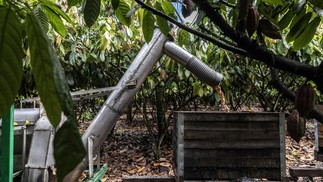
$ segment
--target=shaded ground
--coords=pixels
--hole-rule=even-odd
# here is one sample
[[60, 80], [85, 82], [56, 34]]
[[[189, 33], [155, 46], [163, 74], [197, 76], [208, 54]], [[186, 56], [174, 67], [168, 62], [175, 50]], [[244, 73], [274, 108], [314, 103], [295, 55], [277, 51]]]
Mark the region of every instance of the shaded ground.
[[[126, 122], [125, 116], [122, 116], [119, 121], [118, 121], [113, 134], [105, 141], [101, 148], [101, 163], [108, 163], [108, 171], [104, 180], [105, 181], [117, 182], [122, 181], [122, 176], [136, 175], [140, 176], [144, 175], [153, 176], [173, 176], [174, 172], [172, 168], [172, 147], [171, 140], [165, 141], [162, 145], [162, 158], [158, 160], [154, 159], [153, 152], [151, 148], [151, 143], [152, 143], [143, 120], [139, 117], [135, 117], [134, 121], [130, 124]], [[315, 142], [313, 121], [307, 121], [307, 130], [305, 135], [298, 144], [286, 134], [286, 155], [287, 175], [289, 167], [323, 167], [323, 163], [318, 161], [314, 160], [314, 156]], [[309, 178], [299, 178], [299, 181], [311, 181]], [[314, 178], [313, 181], [323, 181], [323, 178]], [[89, 123], [81, 123], [81, 130]]]

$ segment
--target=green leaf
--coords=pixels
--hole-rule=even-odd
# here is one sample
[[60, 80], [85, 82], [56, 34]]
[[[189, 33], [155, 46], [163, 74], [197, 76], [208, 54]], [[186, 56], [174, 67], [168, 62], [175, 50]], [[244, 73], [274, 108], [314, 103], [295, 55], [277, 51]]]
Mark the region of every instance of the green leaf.
[[294, 16], [294, 17], [290, 25], [290, 27], [292, 27], [305, 15], [307, 10], [306, 6], [304, 6], [298, 11], [296, 11], [296, 14], [298, 15]]
[[58, 177], [58, 181], [62, 181], [65, 176], [71, 171], [82, 161], [86, 154], [78, 129], [78, 128], [75, 121], [66, 121], [58, 131], [56, 132], [54, 140], [54, 154], [57, 170]]
[[[169, 33], [170, 29], [168, 23], [168, 21], [163, 18], [159, 16], [156, 16], [157, 22], [157, 24], [162, 33], [166, 35]], [[156, 9], [161, 11], [162, 9], [161, 4], [158, 2], [156, 2], [155, 7]]]
[[298, 37], [308, 24], [308, 23], [310, 20], [312, 16], [312, 12], [310, 12], [306, 14], [290, 29], [290, 30], [286, 37], [286, 41], [289, 42], [293, 41], [294, 40]]
[[42, 7], [50, 22], [54, 30], [62, 36], [65, 37], [66, 35], [66, 30], [65, 25], [64, 25], [62, 20], [58, 14], [51, 9], [46, 6], [42, 6]]
[[30, 52], [32, 71], [41, 100], [45, 107], [47, 116], [54, 127], [57, 127], [61, 119], [61, 115], [63, 114], [68, 118], [63, 125], [56, 133], [54, 141], [54, 154], [58, 173], [58, 180], [61, 181], [65, 175], [75, 168], [78, 163], [80, 163], [85, 155], [85, 151], [76, 125], [76, 117], [73, 108], [73, 103], [65, 76], [61, 65], [57, 58], [56, 53], [48, 38], [35, 17], [34, 14], [27, 14], [25, 25], [26, 25], [26, 30]]
[[306, 27], [305, 29], [298, 38], [294, 41], [293, 45], [293, 49], [296, 51], [300, 50], [302, 48], [308, 44], [313, 38], [316, 32], [316, 30], [319, 25], [321, 20], [318, 16], [312, 20]]
[[101, 0], [86, 0], [84, 10], [84, 19], [86, 24], [89, 28], [94, 24], [98, 17], [100, 13], [101, 4]]
[[187, 31], [180, 29], [179, 28], [178, 35], [178, 42], [180, 46], [187, 45], [189, 40], [190, 35]]
[[76, 5], [80, 2], [82, 1], [78, 0], [67, 0], [68, 4], [68, 7], [71, 7]]
[[46, 6], [60, 16], [68, 22], [68, 23], [73, 24], [72, 20], [69, 17], [65, 12], [61, 10], [59, 6], [55, 4], [50, 1], [46, 0], [42, 0], [41, 3], [42, 6]]
[[143, 31], [144, 37], [146, 41], [147, 42], [148, 42], [152, 39], [155, 27], [154, 25], [155, 19], [153, 15], [150, 11], [146, 10], [145, 9], [144, 13], [142, 29]]
[[323, 1], [321, 0], [309, 0], [309, 2], [310, 2], [315, 6], [321, 9], [323, 9]]
[[47, 33], [49, 29], [49, 21], [46, 15], [42, 9], [38, 6], [34, 9], [34, 12], [36, 17], [40, 22], [44, 31]]
[[296, 12], [291, 9], [282, 17], [282, 18], [279, 22], [278, 26], [280, 26], [278, 27], [282, 30], [288, 27], [288, 25], [289, 25], [296, 14]]
[[171, 2], [164, 0], [163, 0], [161, 5], [163, 10], [165, 13], [166, 14], [174, 18], [175, 16], [175, 9]]
[[263, 0], [261, 1], [265, 2], [269, 4], [276, 5], [276, 6], [279, 5], [283, 5], [283, 4], [282, 0]]
[[13, 102], [20, 88], [23, 71], [22, 68], [22, 57], [23, 59], [22, 42], [21, 27], [20, 22], [17, 17], [15, 13], [10, 9], [6, 7], [0, 7], [0, 56], [0, 115], [0, 119], [9, 110], [10, 106]]
[[62, 112], [62, 108], [59, 99], [58, 93], [56, 85], [57, 80], [54, 80], [54, 67], [59, 64], [56, 54], [45, 33], [42, 29], [41, 26], [33, 14], [28, 14], [25, 24], [26, 26], [26, 31], [28, 38], [28, 42], [30, 51], [31, 63], [33, 74], [36, 84], [38, 90], [43, 103], [46, 109], [48, 118], [55, 128], [59, 124]]
[[198, 91], [198, 95], [199, 97], [203, 97], [204, 93], [204, 89], [201, 87], [199, 87]]
[[116, 11], [115, 9], [115, 13], [120, 22], [125, 25], [129, 26], [131, 22], [131, 21], [130, 17], [126, 17], [127, 13], [130, 11], [130, 7], [124, 0], [120, 0], [119, 2], [119, 6], [118, 7]]
[[114, 10], [118, 9], [119, 5], [119, 0], [111, 0], [111, 3]]

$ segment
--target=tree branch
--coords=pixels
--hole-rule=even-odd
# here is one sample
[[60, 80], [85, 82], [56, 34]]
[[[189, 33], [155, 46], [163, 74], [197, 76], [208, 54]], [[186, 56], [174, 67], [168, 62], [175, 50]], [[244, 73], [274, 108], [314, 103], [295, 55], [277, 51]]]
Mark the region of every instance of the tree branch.
[[146, 9], [150, 11], [154, 14], [159, 16], [167, 20], [173, 24], [189, 32], [206, 40], [220, 47], [238, 54], [245, 55], [249, 54], [245, 51], [245, 50], [228, 45], [218, 40], [217, 40], [210, 36], [190, 28], [170, 17], [162, 12], [157, 10], [152, 7], [147, 5], [141, 1], [139, 0], [135, 0], [136, 2], [142, 6], [142, 8]]
[[[275, 70], [272, 68], [271, 67], [271, 71], [272, 77], [271, 84], [280, 92], [287, 98], [294, 103], [296, 95], [291, 91], [279, 80]], [[319, 122], [323, 124], [323, 113], [321, 112], [316, 108], [313, 108], [308, 115], [309, 118], [314, 118]]]
[[231, 42], [224, 38], [214, 33], [206, 28], [202, 25], [198, 26], [200, 27], [200, 29], [204, 31], [210, 35], [213, 35], [211, 36], [215, 37], [223, 42], [224, 42], [232, 46], [238, 46], [232, 42]]
[[222, 16], [216, 9], [211, 6], [207, 0], [193, 0], [198, 7], [205, 12], [207, 17], [214, 23], [215, 23], [224, 34], [238, 44], [237, 45], [248, 52], [247, 56], [265, 63], [269, 66], [277, 68], [281, 70], [296, 74], [307, 78], [314, 81], [317, 85], [319, 90], [323, 93], [323, 81], [322, 83], [323, 76], [323, 72], [316, 67], [306, 64], [274, 54], [265, 47], [258, 45], [257, 43], [246, 36], [243, 36], [237, 31], [228, 24]]

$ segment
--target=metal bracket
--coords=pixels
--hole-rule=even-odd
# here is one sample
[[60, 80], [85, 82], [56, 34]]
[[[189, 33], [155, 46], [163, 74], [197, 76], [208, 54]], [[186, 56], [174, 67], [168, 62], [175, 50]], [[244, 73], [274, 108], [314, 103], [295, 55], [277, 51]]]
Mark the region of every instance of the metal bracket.
[[124, 86], [128, 88], [128, 89], [132, 89], [136, 87], [137, 83], [138, 82], [134, 79], [130, 79], [130, 80], [125, 81]]

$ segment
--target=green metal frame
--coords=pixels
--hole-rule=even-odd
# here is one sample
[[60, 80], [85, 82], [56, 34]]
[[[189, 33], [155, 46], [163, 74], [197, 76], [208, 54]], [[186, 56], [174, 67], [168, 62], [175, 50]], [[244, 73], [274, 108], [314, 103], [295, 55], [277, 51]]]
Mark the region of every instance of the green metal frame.
[[101, 182], [105, 174], [108, 169], [108, 168], [107, 164], [104, 164], [101, 168], [100, 167], [93, 176], [93, 177], [88, 180], [88, 182]]
[[14, 107], [13, 104], [10, 108], [9, 112], [2, 118], [2, 139], [1, 144], [2, 142], [2, 148], [1, 152], [2, 156], [1, 165], [1, 182], [12, 182], [13, 180], [13, 158], [14, 138]]

